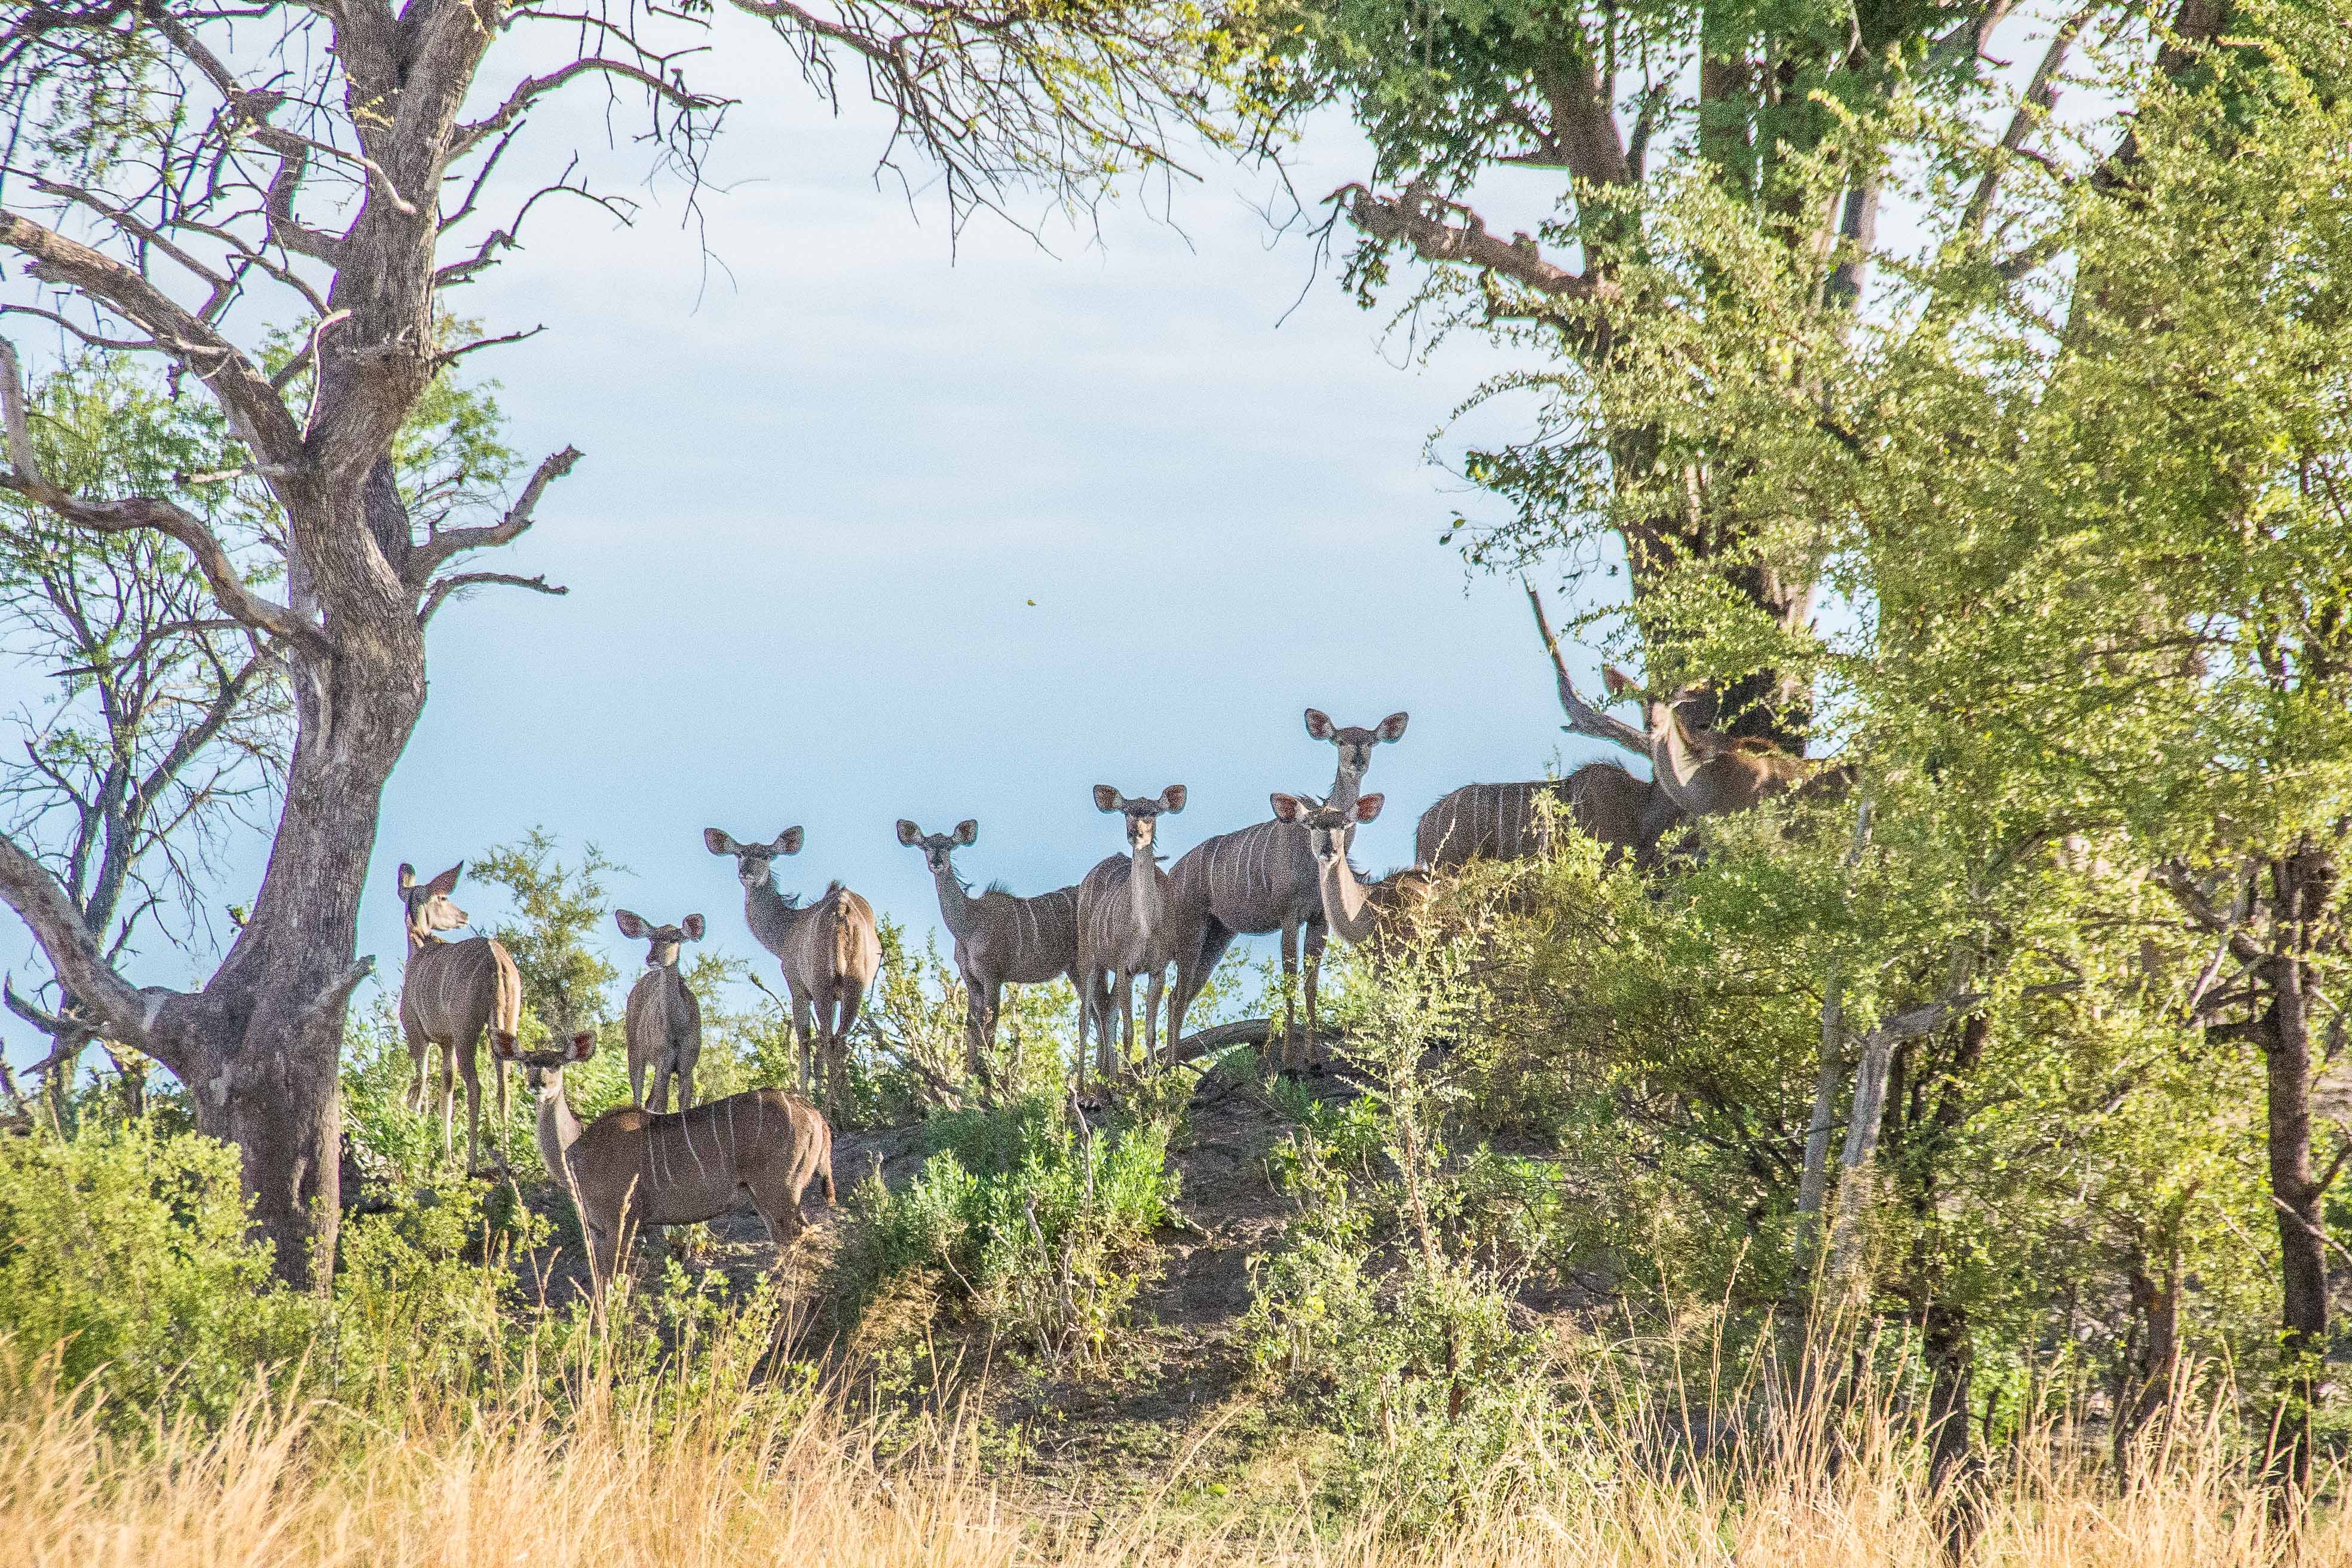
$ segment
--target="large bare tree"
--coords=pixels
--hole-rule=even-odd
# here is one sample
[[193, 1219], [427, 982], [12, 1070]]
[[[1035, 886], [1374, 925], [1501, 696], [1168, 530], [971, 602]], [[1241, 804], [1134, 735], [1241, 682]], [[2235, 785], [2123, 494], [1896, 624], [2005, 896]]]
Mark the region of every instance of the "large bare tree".
[[[1065, 204], [1083, 204], [1121, 175], [1165, 176], [1186, 128], [1214, 130], [1216, 38], [1197, 12], [1116, 0], [1078, 7], [960, 0], [734, 0], [718, 8], [471, 0], [67, 0], [14, 5], [0, 23], [0, 114], [13, 122], [0, 192], [0, 247], [24, 258], [33, 285], [10, 284], [0, 310], [167, 363], [209, 393], [285, 521], [282, 579], [249, 579], [206, 522], [163, 494], [79, 494], [43, 469], [30, 437], [16, 355], [0, 355], [8, 489], [85, 532], [161, 535], [190, 553], [215, 605], [286, 666], [296, 726], [277, 832], [249, 918], [210, 980], [191, 992], [132, 984], [57, 878], [20, 844], [0, 837], [0, 895], [29, 926], [64, 984], [100, 1028], [156, 1058], [187, 1085], [200, 1127], [237, 1144], [253, 1210], [289, 1280], [322, 1280], [336, 1237], [336, 1062], [346, 1001], [372, 962], [356, 955], [356, 911], [385, 784], [423, 710], [427, 619], [454, 592], [528, 579], [465, 563], [529, 530], [547, 488], [580, 460], [571, 447], [546, 457], [496, 521], [437, 528], [404, 506], [389, 455], [397, 432], [436, 377], [484, 342], [454, 342], [442, 298], [511, 253], [530, 211], [551, 195], [595, 195], [583, 180], [512, 182], [503, 158], [549, 99], [574, 89], [622, 94], [679, 178], [693, 181], [726, 105], [689, 86], [684, 64], [719, 19], [764, 23], [821, 93], [850, 65], [895, 117], [901, 146], [941, 168], [958, 216], [1031, 182]], [[260, 327], [300, 321], [299, 353], [273, 371]]]

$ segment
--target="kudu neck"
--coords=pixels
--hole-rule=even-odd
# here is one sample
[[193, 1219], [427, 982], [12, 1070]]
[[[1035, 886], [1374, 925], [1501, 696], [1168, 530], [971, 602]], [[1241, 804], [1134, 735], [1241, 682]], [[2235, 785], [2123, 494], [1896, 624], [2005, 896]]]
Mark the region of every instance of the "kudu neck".
[[537, 1137], [542, 1158], [551, 1176], [561, 1182], [568, 1179], [567, 1160], [569, 1152], [582, 1133], [582, 1125], [569, 1105], [562, 1073], [544, 1075], [538, 1091]]
[[973, 900], [949, 859], [943, 858], [934, 868], [934, 877], [943, 920], [951, 935], [961, 937], [973, 926]]
[[1350, 944], [1360, 942], [1369, 935], [1376, 921], [1377, 910], [1344, 853], [1319, 866], [1327, 921], [1334, 933]]

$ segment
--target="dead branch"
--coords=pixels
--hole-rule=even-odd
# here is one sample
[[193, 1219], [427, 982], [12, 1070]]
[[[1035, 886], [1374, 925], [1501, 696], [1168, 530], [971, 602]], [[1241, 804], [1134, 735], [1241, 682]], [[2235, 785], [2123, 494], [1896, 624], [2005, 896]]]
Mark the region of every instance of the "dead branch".
[[477, 586], [501, 585], [520, 587], [552, 596], [562, 596], [569, 593], [564, 585], [550, 585], [543, 575], [522, 576], [519, 574], [491, 572], [457, 574], [443, 577], [433, 584], [418, 613], [418, 624], [423, 626], [445, 600], [453, 595]]
[[452, 557], [470, 551], [503, 545], [519, 537], [532, 525], [534, 510], [548, 485], [567, 474], [583, 455], [576, 447], [568, 447], [542, 460], [520, 496], [497, 524], [452, 530], [436, 533], [414, 548], [407, 568], [408, 584], [414, 591], [424, 593], [436, 568]]
[[1578, 694], [1549, 624], [1538, 591], [1523, 577], [1522, 581], [1543, 642], [1555, 671], [1559, 700], [1570, 721], [1566, 731], [1606, 741], [1647, 758], [1650, 751], [1649, 739], [1642, 731], [1593, 707]]

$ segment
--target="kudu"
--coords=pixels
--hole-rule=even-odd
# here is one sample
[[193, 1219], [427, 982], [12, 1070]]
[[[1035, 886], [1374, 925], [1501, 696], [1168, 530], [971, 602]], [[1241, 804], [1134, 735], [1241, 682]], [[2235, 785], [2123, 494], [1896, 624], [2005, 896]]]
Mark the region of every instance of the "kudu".
[[805, 1227], [801, 1203], [812, 1178], [819, 1182], [827, 1204], [835, 1202], [830, 1126], [807, 1101], [775, 1088], [762, 1088], [726, 1097], [675, 1114], [659, 1114], [636, 1107], [615, 1108], [583, 1126], [571, 1109], [563, 1087], [563, 1069], [594, 1055], [593, 1032], [576, 1032], [550, 1050], [521, 1051], [514, 1032], [493, 1034], [494, 1055], [521, 1064], [537, 1101], [537, 1138], [547, 1170], [573, 1199], [589, 1247], [593, 1292], [600, 1297], [615, 1274], [629, 1239], [648, 1226], [703, 1223], [731, 1208], [740, 1194], [748, 1196], [780, 1248]]
[[1643, 710], [1654, 782], [1684, 816], [1694, 818], [1741, 812], [1807, 783], [1814, 772], [1811, 765], [1765, 741], [1696, 728], [1683, 719], [1676, 707], [1685, 692], [1661, 699], [1641, 689], [1624, 673], [1611, 666], [1602, 674], [1611, 696], [1637, 698]]
[[1509, 860], [1536, 858], [1549, 850], [1551, 820], [1564, 820], [1604, 846], [1612, 865], [1630, 855], [1642, 860], [1681, 813], [1672, 800], [1649, 781], [1639, 780], [1615, 763], [1595, 762], [1578, 768], [1564, 779], [1461, 786], [1442, 798], [1421, 816], [1416, 831], [1416, 863], [1433, 869], [1454, 869], [1479, 858]]
[[671, 1079], [676, 1079], [680, 1111], [693, 1106], [693, 1077], [701, 1047], [699, 1006], [678, 968], [682, 942], [701, 940], [706, 928], [702, 914], [690, 914], [679, 924], [654, 927], [628, 910], [615, 910], [615, 921], [625, 937], [649, 942], [645, 969], [629, 994], [625, 1012], [627, 1068], [633, 1102], [660, 1114], [668, 1110]]
[[1105, 858], [1078, 884], [1076, 968], [1083, 1006], [1095, 1015], [1098, 1076], [1105, 1082], [1135, 1050], [1132, 979], [1148, 974], [1142, 1047], [1143, 1066], [1151, 1067], [1159, 1010], [1165, 987], [1165, 970], [1177, 957], [1171, 904], [1171, 877], [1160, 869], [1155, 851], [1157, 817], [1183, 810], [1188, 795], [1186, 785], [1171, 784], [1155, 797], [1128, 798], [1110, 785], [1096, 785], [1092, 794], [1098, 811], [1123, 816], [1128, 853]]
[[[405, 907], [407, 954], [399, 1003], [399, 1017], [412, 1060], [412, 1081], [405, 1100], [412, 1112], [424, 1109], [427, 1046], [441, 1048], [440, 1099], [445, 1159], [453, 1154], [454, 1076], [462, 1076], [467, 1102], [469, 1173], [478, 1170], [480, 1100], [478, 1053], [484, 1032], [519, 1028], [522, 983], [512, 957], [502, 944], [488, 936], [447, 942], [437, 934], [467, 924], [469, 917], [450, 900], [463, 868], [462, 862], [421, 884], [408, 863], [398, 868], [397, 887]], [[504, 1129], [509, 1105], [503, 1061], [495, 1063], [497, 1129]]]
[[1363, 881], [1347, 858], [1348, 838], [1352, 826], [1377, 819], [1385, 799], [1380, 793], [1360, 795], [1352, 807], [1339, 808], [1304, 794], [1294, 795], [1276, 792], [1269, 797], [1276, 820], [1306, 827], [1318, 866], [1325, 921], [1329, 931], [1352, 946], [1370, 946], [1378, 963], [1427, 906], [1435, 889], [1432, 870], [1421, 865], [1398, 869], [1373, 882]]
[[[1171, 868], [1172, 936], [1177, 964], [1167, 1033], [1171, 1050], [1181, 1038], [1184, 1016], [1236, 935], [1279, 931], [1286, 1011], [1280, 1057], [1286, 1072], [1294, 1076], [1307, 1065], [1317, 1022], [1318, 972], [1326, 940], [1318, 872], [1304, 827], [1269, 820], [1202, 841]], [[1334, 726], [1327, 715], [1311, 708], [1305, 712], [1308, 735], [1332, 743], [1339, 752], [1335, 781], [1326, 799], [1338, 809], [1352, 808], [1375, 744], [1398, 741], [1405, 731], [1410, 715], [1397, 711], [1372, 728]], [[1300, 1035], [1293, 993], [1301, 966], [1303, 945], [1306, 1032]]]
[[734, 856], [745, 894], [745, 914], [755, 939], [779, 960], [791, 995], [803, 1093], [816, 1099], [820, 1071], [824, 1081], [823, 1101], [829, 1113], [839, 1117], [848, 1100], [847, 1043], [866, 992], [880, 969], [880, 949], [875, 918], [868, 901], [835, 880], [814, 903], [804, 907], [775, 886], [772, 859], [800, 852], [803, 830], [793, 826], [769, 843], [742, 844], [717, 827], [705, 829], [705, 846], [713, 856]]
[[[951, 865], [954, 850], [975, 844], [979, 825], [971, 818], [959, 823], [951, 834], [925, 834], [915, 822], [900, 818], [895, 827], [899, 843], [921, 849], [935, 881], [942, 919], [953, 941], [953, 957], [967, 992], [966, 1044], [969, 1068], [974, 1079], [987, 1086], [1004, 986], [1047, 983], [1068, 974], [1077, 984], [1078, 889], [1073, 885], [1025, 899], [992, 884], [974, 898]], [[1087, 1008], [1081, 994], [1078, 1049], [1083, 1078]]]

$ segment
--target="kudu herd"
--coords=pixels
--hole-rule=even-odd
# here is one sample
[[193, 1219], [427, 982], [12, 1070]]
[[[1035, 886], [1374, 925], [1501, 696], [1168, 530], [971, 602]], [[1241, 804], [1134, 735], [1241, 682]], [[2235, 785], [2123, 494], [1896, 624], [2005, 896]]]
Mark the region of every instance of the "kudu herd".
[[[943, 835], [898, 819], [897, 840], [923, 853], [966, 994], [966, 1068], [987, 1093], [1006, 987], [1070, 979], [1079, 1000], [1076, 1087], [1085, 1094], [1090, 1029], [1095, 1079], [1104, 1087], [1139, 1058], [1146, 1068], [1179, 1060], [1186, 1015], [1237, 935], [1278, 933], [1285, 997], [1281, 1033], [1267, 1053], [1287, 1077], [1322, 1069], [1317, 979], [1328, 936], [1365, 948], [1383, 968], [1432, 899], [1438, 876], [1475, 860], [1538, 858], [1563, 825], [1600, 843], [1608, 862], [1655, 868], [1686, 821], [1748, 810], [1775, 795], [1843, 788], [1849, 776], [1757, 742], [1692, 725], [1679, 708], [1689, 693], [1652, 694], [1612, 668], [1603, 673], [1610, 697], [1641, 702], [1639, 731], [1578, 699], [1554, 644], [1551, 650], [1570, 727], [1647, 752], [1652, 776], [1643, 781], [1612, 762], [1587, 763], [1562, 779], [1461, 786], [1433, 804], [1417, 822], [1414, 866], [1367, 880], [1348, 858], [1356, 827], [1378, 818], [1384, 797], [1360, 789], [1378, 746], [1402, 739], [1409, 715], [1398, 711], [1370, 728], [1339, 726], [1314, 708], [1304, 713], [1307, 734], [1336, 748], [1335, 777], [1326, 795], [1273, 793], [1270, 819], [1204, 838], [1163, 869], [1160, 828], [1188, 804], [1184, 784], [1134, 798], [1106, 784], [1093, 787], [1097, 809], [1121, 819], [1125, 842], [1073, 884], [1026, 898], [992, 884], [973, 895], [953, 861], [979, 837], [973, 819]], [[521, 1064], [537, 1103], [540, 1152], [579, 1208], [597, 1289], [615, 1272], [633, 1227], [700, 1222], [747, 1195], [780, 1245], [800, 1232], [802, 1194], [814, 1179], [832, 1201], [831, 1125], [849, 1101], [848, 1040], [881, 962], [873, 907], [835, 880], [810, 904], [777, 886], [775, 861], [801, 852], [803, 830], [794, 826], [770, 841], [745, 843], [715, 827], [703, 831], [708, 851], [734, 858], [751, 935], [779, 961], [791, 1000], [799, 1092], [766, 1088], [697, 1104], [694, 1082], [701, 1046], [699, 1005], [678, 966], [683, 943], [703, 938], [702, 915], [656, 927], [626, 909], [614, 911], [621, 933], [649, 945], [625, 1015], [630, 1103], [583, 1126], [565, 1098], [564, 1069], [593, 1056], [595, 1037], [563, 1019], [546, 1049], [521, 1046], [521, 983], [512, 956], [494, 938], [443, 939], [468, 918], [450, 900], [463, 863], [424, 883], [399, 868], [410, 951], [399, 1008], [415, 1069], [407, 1101], [423, 1109], [427, 1046], [440, 1047], [444, 1157], [453, 1155], [454, 1076], [467, 1088], [469, 1170], [479, 1165], [478, 1042], [490, 1037], [504, 1126], [507, 1063]], [[1132, 988], [1139, 977], [1147, 994], [1139, 1035]], [[1303, 989], [1304, 1026], [1290, 996]]]

